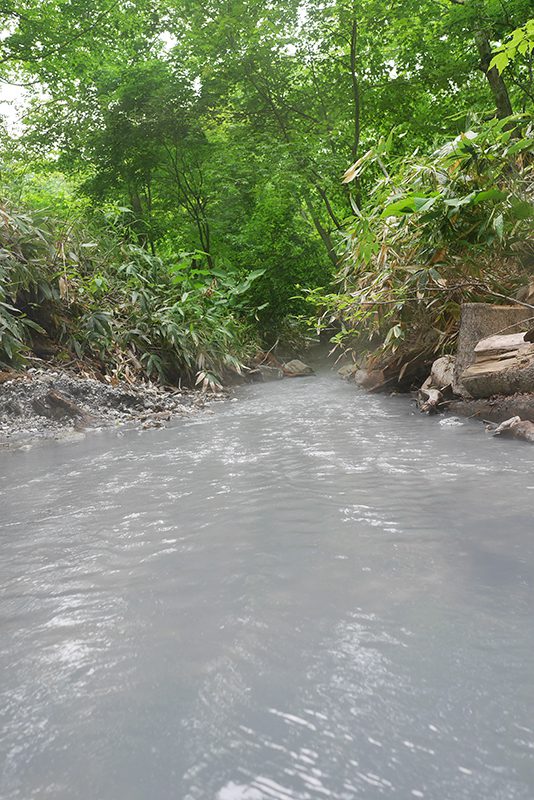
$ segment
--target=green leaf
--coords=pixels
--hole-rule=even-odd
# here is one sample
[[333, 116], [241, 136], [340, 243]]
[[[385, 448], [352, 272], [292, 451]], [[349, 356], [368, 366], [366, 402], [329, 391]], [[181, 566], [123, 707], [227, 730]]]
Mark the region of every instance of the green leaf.
[[513, 200], [511, 204], [511, 209], [513, 217], [517, 220], [525, 220], [534, 217], [534, 205], [526, 200]]
[[489, 65], [489, 69], [496, 68], [500, 74], [506, 68], [510, 62], [510, 58], [507, 51], [500, 51], [492, 58]]
[[381, 214], [381, 218], [386, 218], [392, 216], [400, 216], [406, 213], [414, 212], [415, 208], [415, 200], [411, 197], [405, 197], [390, 204], [385, 207]]
[[494, 200], [499, 201], [504, 200], [508, 197], [508, 193], [498, 189], [492, 188], [493, 189], [484, 190], [476, 193], [472, 201], [473, 205], [475, 205], [488, 200]]
[[493, 227], [500, 241], [502, 241], [504, 237], [504, 219], [502, 214], [500, 214], [493, 220]]

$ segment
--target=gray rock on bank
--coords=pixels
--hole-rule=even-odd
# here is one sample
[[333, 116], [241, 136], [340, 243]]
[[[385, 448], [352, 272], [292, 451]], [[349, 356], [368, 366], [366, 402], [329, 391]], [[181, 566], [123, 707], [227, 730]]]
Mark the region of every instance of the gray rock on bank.
[[455, 394], [462, 396], [466, 393], [466, 387], [462, 385], [462, 374], [476, 361], [475, 348], [480, 341], [497, 334], [512, 334], [527, 330], [532, 325], [529, 321], [534, 315], [532, 310], [523, 306], [500, 306], [481, 303], [464, 303], [461, 309], [461, 317], [458, 338], [453, 388]]
[[283, 365], [283, 372], [288, 377], [302, 377], [312, 375], [314, 374], [314, 370], [308, 365], [298, 359], [293, 359]]
[[500, 336], [492, 336], [482, 340], [475, 346], [474, 351], [475, 361], [461, 374], [461, 381], [462, 385], [469, 395], [477, 399], [490, 397], [496, 395], [512, 395], [516, 393], [534, 392], [534, 344], [524, 341], [524, 332]]

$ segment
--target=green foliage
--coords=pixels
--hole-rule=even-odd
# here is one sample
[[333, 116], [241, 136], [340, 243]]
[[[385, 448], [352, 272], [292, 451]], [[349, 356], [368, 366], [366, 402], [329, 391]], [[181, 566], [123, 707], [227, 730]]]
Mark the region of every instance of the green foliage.
[[288, 194], [283, 195], [270, 183], [266, 183], [257, 197], [254, 210], [238, 235], [241, 255], [235, 260], [245, 269], [262, 270], [262, 275], [252, 288], [252, 297], [259, 308], [258, 317], [261, 331], [267, 339], [279, 336], [283, 322], [287, 317], [304, 312], [302, 300], [297, 296], [296, 286], [314, 286], [330, 277], [330, 269], [318, 243], [310, 235], [310, 225], [304, 217], [297, 201]]
[[490, 63], [490, 68], [496, 67], [500, 74], [513, 62], [521, 56], [531, 58], [534, 48], [534, 19], [529, 19], [525, 25], [513, 31], [507, 38], [504, 44], [497, 50]]
[[129, 380], [141, 375], [175, 383], [180, 379], [201, 382], [205, 388], [215, 388], [228, 371], [240, 372], [242, 360], [250, 356], [257, 345], [254, 332], [244, 320], [248, 292], [261, 272], [250, 273], [243, 279], [228, 272], [215, 272], [198, 266], [201, 254], [183, 254], [163, 260], [137, 245], [121, 241], [115, 230], [101, 231], [97, 241], [87, 239], [87, 231], [80, 226], [74, 228], [51, 218], [13, 212], [4, 206], [0, 211], [0, 364], [20, 366], [31, 342], [32, 331], [45, 332], [81, 357], [96, 359], [108, 374]]
[[33, 221], [28, 215], [14, 212], [4, 205], [0, 205], [0, 366], [15, 366], [20, 365], [27, 350], [27, 342], [33, 330], [41, 331], [40, 326], [26, 315], [23, 310], [15, 305], [18, 297], [23, 294], [31, 294], [37, 302], [52, 299], [55, 291], [51, 283], [51, 276], [53, 271], [56, 252], [49, 239], [44, 228]]
[[[29, 208], [54, 221], [43, 235], [51, 252], [29, 270], [42, 285], [42, 263], [63, 271], [71, 300], [60, 298], [57, 326], [64, 337], [78, 323], [74, 340], [83, 352], [109, 353], [111, 339], [121, 353], [132, 352], [130, 368], [154, 375], [203, 372], [221, 374], [225, 352], [241, 351], [243, 325], [258, 330], [267, 342], [277, 338], [289, 316], [303, 311], [297, 295], [323, 285], [328, 293], [346, 230], [354, 238], [353, 257], [383, 278], [376, 247], [385, 202], [405, 233], [420, 237], [414, 219], [423, 220], [428, 242], [440, 239], [427, 225], [427, 216], [443, 227], [448, 252], [455, 251], [445, 232], [495, 206], [486, 237], [468, 245], [474, 257], [507, 241], [508, 201], [497, 195], [466, 199], [460, 177], [448, 176], [450, 198], [428, 178], [419, 188], [407, 171], [415, 148], [424, 153], [470, 126], [470, 119], [508, 116], [510, 108], [527, 114], [534, 98], [529, 0], [410, 0], [346, 2], [342, 0], [273, 0], [267, 4], [240, 0], [194, 3], [189, 0], [14, 0], [0, 7], [0, 80], [22, 85], [26, 101], [23, 127], [11, 140], [3, 130], [0, 145], [1, 177], [14, 208]], [[24, 320], [41, 317], [33, 285], [23, 290], [35, 306], [9, 312], [11, 350], [23, 337]], [[478, 190], [467, 166], [461, 172], [472, 191], [506, 191], [503, 175], [489, 176]], [[193, 253], [179, 303], [173, 278], [182, 252]], [[410, 191], [391, 185], [375, 186], [382, 164], [393, 176], [403, 174]], [[344, 169], [368, 150], [370, 154], [347, 185], [339, 181]], [[231, 287], [258, 270], [262, 272], [239, 301]], [[17, 284], [6, 272], [1, 287], [8, 304]], [[438, 153], [420, 170], [447, 172]], [[57, 295], [59, 276], [43, 281]], [[135, 317], [142, 302], [143, 319]]]
[[533, 174], [532, 155], [534, 148], [532, 125], [517, 118], [490, 122], [461, 135], [427, 157], [415, 152], [410, 158], [393, 156], [394, 137], [380, 141], [346, 173], [346, 181], [370, 177], [369, 200], [347, 226], [347, 252], [339, 275], [340, 293], [311, 292], [309, 300], [320, 313], [323, 326], [338, 324], [341, 329], [334, 342], [352, 346], [359, 337], [363, 343], [380, 343], [385, 360], [400, 352], [435, 352], [449, 348], [456, 332], [461, 301], [501, 300], [534, 271], [534, 252], [530, 238], [534, 213], [531, 194]]

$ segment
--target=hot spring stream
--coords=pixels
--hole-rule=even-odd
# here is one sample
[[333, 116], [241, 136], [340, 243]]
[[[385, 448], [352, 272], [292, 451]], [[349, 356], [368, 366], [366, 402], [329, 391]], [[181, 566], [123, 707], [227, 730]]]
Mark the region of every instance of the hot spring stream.
[[532, 800], [534, 793], [534, 447], [487, 438], [477, 422], [422, 418], [405, 398], [366, 396], [327, 374], [240, 389], [238, 401], [215, 405], [214, 411], [158, 431], [100, 431], [75, 444], [42, 443], [27, 452], [0, 453], [1, 527], [0, 592], [0, 798], [7, 800], [372, 800]]

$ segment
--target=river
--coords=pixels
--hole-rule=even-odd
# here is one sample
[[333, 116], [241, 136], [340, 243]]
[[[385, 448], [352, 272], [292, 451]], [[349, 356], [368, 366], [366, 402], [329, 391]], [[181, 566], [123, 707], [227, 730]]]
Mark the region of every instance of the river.
[[101, 431], [72, 444], [43, 443], [26, 452], [0, 453], [1, 520], [0, 601], [0, 797], [5, 800], [373, 800], [531, 800], [534, 796], [534, 447], [490, 439], [474, 421], [422, 418], [405, 398], [368, 396], [326, 374], [240, 389], [237, 401], [218, 404], [213, 412], [157, 431]]

